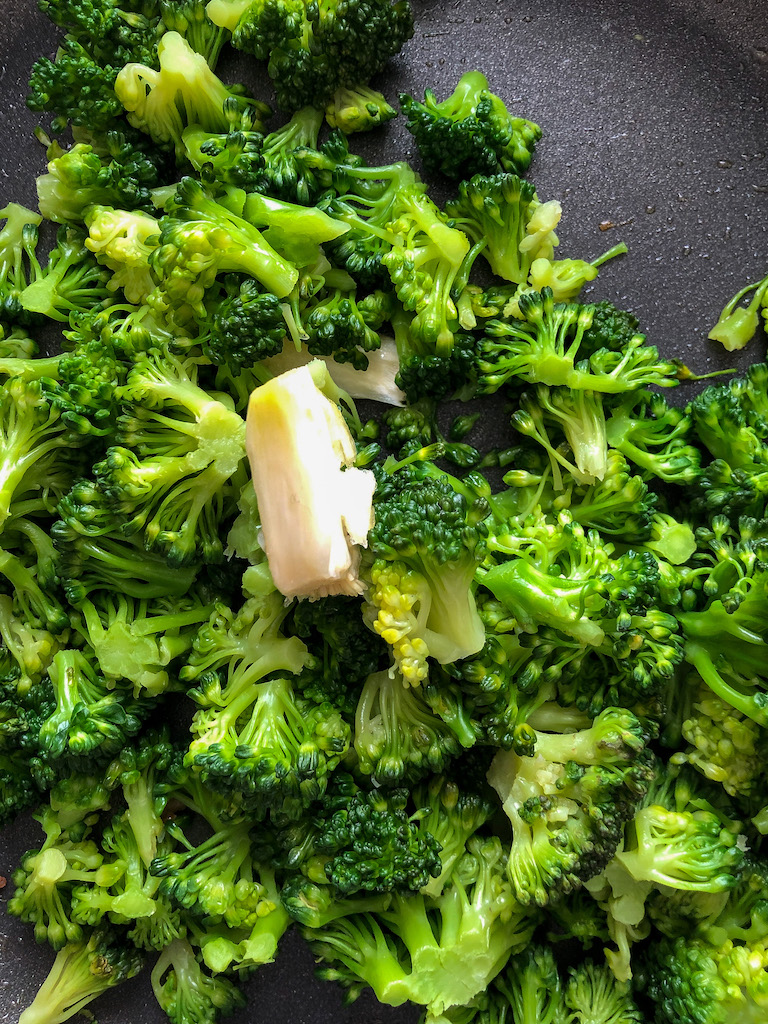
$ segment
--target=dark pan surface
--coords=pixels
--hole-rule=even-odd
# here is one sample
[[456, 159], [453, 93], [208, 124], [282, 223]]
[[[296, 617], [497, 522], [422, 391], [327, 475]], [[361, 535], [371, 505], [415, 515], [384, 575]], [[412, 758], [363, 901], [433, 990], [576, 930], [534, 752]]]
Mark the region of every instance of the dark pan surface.
[[[414, 0], [417, 34], [378, 85], [393, 99], [401, 89], [418, 93], [431, 86], [442, 99], [462, 72], [478, 66], [513, 110], [540, 122], [545, 133], [530, 173], [542, 199], [558, 198], [564, 205], [560, 255], [592, 258], [623, 238], [631, 254], [604, 269], [591, 294], [633, 309], [650, 338], [665, 354], [679, 356], [698, 372], [752, 363], [765, 357], [764, 337], [734, 358], [706, 340], [707, 330], [728, 298], [748, 281], [762, 277], [768, 269], [768, 9], [764, 0], [603, 0], [543, 0], [530, 6], [513, 0]], [[39, 119], [25, 109], [23, 98], [29, 69], [37, 54], [54, 53], [56, 34], [30, 0], [3, 0], [0, 23], [0, 200], [35, 204], [34, 177], [44, 170], [44, 151], [31, 135]], [[419, 1018], [414, 1009], [380, 1007], [368, 997], [345, 1009], [337, 989], [313, 979], [311, 957], [296, 936], [286, 937], [277, 963], [263, 968], [247, 985], [250, 1007], [232, 1019], [233, 1024], [407, 1024]], [[14, 1024], [45, 976], [52, 959], [49, 949], [36, 947], [29, 928], [5, 915], [3, 898], [10, 887], [0, 891], [0, 1024]], [[160, 1024], [166, 1019], [154, 1003], [146, 974], [95, 1005], [99, 1024]], [[9, 877], [23, 850], [38, 843], [38, 826], [25, 820], [0, 838], [0, 875]], [[412, 142], [397, 123], [388, 128], [380, 155], [415, 158]], [[501, 440], [504, 423], [494, 424]], [[617, 226], [601, 232], [604, 221]]]

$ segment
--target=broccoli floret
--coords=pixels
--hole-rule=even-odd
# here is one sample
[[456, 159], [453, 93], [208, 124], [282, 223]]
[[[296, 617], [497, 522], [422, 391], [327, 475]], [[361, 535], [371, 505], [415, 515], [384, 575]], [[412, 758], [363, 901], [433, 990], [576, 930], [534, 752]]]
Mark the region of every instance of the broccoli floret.
[[175, 31], [164, 33], [157, 47], [158, 70], [137, 62], [128, 63], [118, 73], [114, 83], [115, 93], [127, 112], [129, 123], [149, 135], [158, 145], [174, 145], [180, 159], [185, 155], [183, 132], [189, 125], [197, 125], [209, 132], [227, 131], [229, 126], [224, 107], [227, 102], [236, 103], [239, 109], [246, 110], [254, 101], [245, 95], [242, 87], [227, 86], [214, 74], [204, 56], [195, 52], [188, 40]]
[[504, 172], [523, 174], [529, 166], [535, 145], [541, 135], [541, 129], [532, 122], [511, 115], [502, 100], [488, 89], [488, 80], [477, 70], [462, 75], [452, 95], [440, 103], [429, 89], [422, 104], [405, 93], [400, 96], [401, 107], [407, 118], [407, 129], [414, 135], [425, 167], [430, 171], [439, 171], [452, 179], [465, 179], [477, 173], [486, 175]]
[[297, 637], [285, 637], [280, 629], [287, 612], [280, 594], [273, 590], [267, 595], [249, 598], [238, 613], [219, 605], [195, 642], [195, 651], [179, 675], [187, 682], [200, 681], [190, 694], [199, 708], [192, 725], [193, 738], [186, 759], [209, 787], [227, 793], [235, 789], [250, 799], [256, 808], [273, 807], [278, 811], [293, 814], [322, 794], [329, 774], [345, 754], [350, 741], [349, 728], [331, 704], [312, 705], [297, 694], [289, 677], [270, 677], [279, 672], [297, 675], [307, 663], [307, 649]]
[[124, 410], [117, 423], [114, 446], [108, 448], [105, 458], [94, 466], [95, 475], [108, 504], [121, 516], [127, 536], [143, 533], [147, 549], [163, 551], [172, 566], [182, 566], [200, 559], [209, 563], [224, 558], [219, 526], [239, 493], [239, 472], [245, 456], [245, 426], [241, 417], [222, 402], [217, 401], [197, 383], [196, 368], [167, 353], [154, 351], [136, 360], [120, 393]]
[[389, 58], [397, 53], [413, 33], [413, 17], [408, 0], [356, 0], [350, 3], [328, 0], [313, 4], [298, 0], [211, 0], [207, 7], [208, 16], [217, 24], [230, 30], [234, 46], [269, 62], [268, 69], [276, 90], [278, 106], [291, 112], [308, 104], [323, 107], [340, 87], [352, 87], [365, 82], [383, 68]]
[[160, 879], [159, 892], [174, 904], [202, 918], [213, 918], [234, 929], [252, 927], [264, 913], [265, 888], [258, 880], [249, 833], [251, 825], [247, 822], [223, 822], [218, 831], [195, 846], [184, 835], [178, 823], [173, 826], [172, 834], [181, 841], [182, 849], [167, 851], [160, 850], [150, 865], [151, 875]]
[[608, 444], [619, 451], [642, 470], [646, 479], [659, 479], [665, 482], [684, 485], [694, 482], [700, 476], [701, 455], [699, 449], [690, 443], [691, 416], [679, 408], [669, 406], [661, 394], [642, 391], [630, 396], [610, 414], [606, 428]]
[[159, 245], [160, 225], [155, 218], [140, 211], [115, 210], [110, 207], [93, 206], [88, 208], [84, 215], [89, 234], [84, 244], [112, 274], [108, 287], [113, 293], [121, 288], [128, 303], [143, 304], [156, 287], [157, 281], [152, 272], [149, 261], [151, 254]]
[[765, 561], [765, 541], [757, 540], [757, 552], [750, 551], [749, 533], [757, 526], [754, 521], [742, 519], [742, 541], [730, 547], [722, 543], [716, 534], [715, 545], [720, 555], [704, 586], [706, 604], [698, 610], [677, 612], [685, 643], [685, 657], [716, 696], [761, 726], [768, 722], [768, 703], [766, 699], [763, 627], [765, 602], [768, 589], [768, 568]]
[[261, 148], [262, 172], [255, 177], [255, 185], [260, 191], [286, 201], [309, 205], [316, 200], [321, 190], [314, 171], [307, 164], [306, 157], [317, 150], [319, 132], [322, 125], [322, 113], [313, 106], [307, 106], [296, 111], [287, 123], [265, 137]]
[[95, 653], [102, 673], [109, 681], [127, 680], [133, 685], [136, 695], [143, 691], [145, 696], [156, 696], [172, 687], [172, 678], [168, 667], [190, 650], [199, 625], [208, 619], [213, 609], [193, 593], [183, 598], [149, 600], [137, 600], [121, 593], [99, 592], [91, 600], [86, 598], [79, 605], [80, 619], [75, 619], [75, 626]]
[[407, 810], [410, 796], [406, 789], [359, 791], [340, 808], [323, 820], [321, 831], [315, 843], [315, 851], [326, 858], [324, 865], [325, 875], [331, 885], [344, 897], [360, 892], [416, 891], [426, 886], [441, 873], [440, 843], [420, 821], [425, 812], [416, 803], [414, 811]]
[[479, 389], [484, 393], [494, 393], [512, 378], [519, 378], [527, 382], [587, 389], [612, 394], [635, 390], [649, 385], [674, 386], [681, 371], [676, 363], [661, 358], [655, 348], [645, 345], [644, 335], [633, 335], [622, 350], [599, 349], [586, 360], [581, 349], [582, 339], [593, 320], [593, 307], [576, 303], [555, 303], [551, 287], [521, 295], [518, 303], [522, 319], [492, 320], [485, 325], [487, 335], [481, 345]]
[[263, 167], [261, 123], [251, 110], [248, 115], [240, 115], [237, 122], [226, 134], [209, 132], [195, 125], [188, 127], [182, 135], [186, 158], [210, 188], [219, 188], [224, 185], [231, 185], [240, 188], [253, 188], [260, 180], [260, 174]]
[[135, 61], [156, 66], [156, 39], [162, 30], [158, 3], [137, 3], [133, 0], [101, 2], [97, 0], [42, 0], [40, 6], [53, 22], [68, 31], [54, 59], [40, 58], [32, 69], [28, 104], [32, 110], [53, 111], [57, 116], [52, 127], [59, 132], [68, 122], [94, 130], [102, 130], [118, 123], [123, 109], [113, 89], [120, 67]]
[[[38, 227], [42, 219], [39, 215], [17, 204], [10, 203], [0, 211], [0, 218], [6, 219], [0, 235], [0, 324], [17, 325], [30, 328], [40, 322], [41, 317], [22, 305], [21, 296], [28, 284], [39, 272], [39, 265], [35, 254], [38, 242]], [[8, 345], [5, 336], [4, 344]]]
[[13, 875], [14, 891], [8, 903], [9, 913], [33, 925], [37, 942], [47, 942], [57, 951], [67, 944], [82, 941], [84, 934], [83, 926], [73, 916], [71, 902], [72, 891], [76, 884], [88, 882], [97, 886], [110, 885], [120, 877], [124, 869], [122, 865], [105, 866], [104, 854], [88, 835], [90, 830], [77, 823], [70, 831], [62, 827], [63, 815], [71, 816], [68, 808], [62, 815], [50, 806], [43, 806], [33, 815], [45, 831], [45, 839], [40, 849], [27, 851]]
[[672, 755], [671, 761], [675, 764], [689, 763], [707, 778], [721, 785], [727, 794], [752, 812], [762, 805], [764, 793], [763, 773], [768, 760], [768, 740], [761, 726], [710, 691], [693, 672], [687, 686], [692, 688], [689, 712], [682, 722], [682, 736], [688, 745]]
[[464, 263], [475, 258], [477, 250], [470, 251], [469, 241], [464, 233], [450, 226], [446, 218], [424, 192], [405, 188], [400, 190], [396, 203], [396, 217], [389, 226], [392, 247], [381, 258], [382, 264], [386, 267], [396, 294], [405, 309], [416, 313], [409, 327], [412, 337], [428, 351], [444, 359], [450, 355], [458, 325], [458, 311], [452, 296], [458, 279], [468, 272]]
[[303, 601], [296, 604], [292, 612], [289, 631], [304, 640], [312, 658], [296, 679], [296, 685], [305, 697], [316, 703], [330, 702], [347, 715], [354, 713], [360, 687], [367, 677], [383, 667], [387, 654], [385, 643], [373, 636], [363, 621], [358, 600], [352, 597], [334, 596], [320, 602]]
[[64, 1022], [87, 1007], [98, 995], [137, 975], [144, 965], [144, 956], [127, 942], [119, 930], [106, 927], [97, 929], [84, 941], [69, 943], [59, 950], [53, 966], [31, 1005], [22, 1012], [20, 1019], [25, 1024], [48, 1024]]
[[375, 785], [399, 785], [445, 769], [452, 758], [462, 750], [461, 744], [449, 724], [443, 721], [426, 700], [422, 687], [412, 687], [398, 672], [385, 670], [369, 676], [360, 693], [355, 719], [354, 746], [362, 772], [371, 777]]
[[[538, 385], [534, 392], [524, 392], [519, 399], [519, 406], [512, 415], [512, 425], [518, 432], [534, 440], [543, 447], [549, 457], [553, 486], [557, 492], [565, 488], [561, 466], [578, 484], [588, 484], [603, 480], [607, 472], [608, 452], [605, 413], [602, 395], [591, 391]], [[569, 459], [560, 439], [552, 434], [553, 429], [564, 437], [573, 455], [573, 462]]]
[[73, 313], [87, 312], [100, 305], [104, 306], [110, 298], [108, 285], [110, 274], [94, 260], [85, 244], [85, 238], [81, 232], [74, 228], [63, 226], [58, 232], [56, 245], [50, 253], [47, 265], [44, 269], [39, 268], [34, 278], [19, 295], [19, 300], [24, 310], [61, 322], [66, 322]]
[[[722, 311], [717, 321], [708, 334], [708, 339], [720, 342], [727, 351], [741, 350], [756, 334], [759, 324], [758, 313], [761, 305], [766, 308], [766, 295], [768, 291], [768, 275], [759, 282], [746, 286], [730, 299]], [[745, 296], [753, 293], [749, 303], [745, 306], [740, 305]]]
[[435, 467], [435, 476], [410, 477], [407, 472], [391, 476], [391, 491], [374, 501], [375, 522], [368, 539], [370, 552], [363, 572], [369, 587], [364, 614], [372, 629], [391, 645], [397, 664], [407, 684], [416, 685], [427, 676], [429, 655], [443, 665], [476, 653], [483, 647], [485, 632], [475, 606], [472, 585], [477, 567], [483, 557], [484, 519], [488, 506], [469, 507], [466, 500]]
[[[476, 243], [485, 242], [482, 254], [488, 261], [495, 275], [517, 284], [523, 284], [527, 281], [532, 262], [539, 257], [550, 259], [557, 240], [553, 233], [542, 236], [538, 228], [541, 215], [536, 216], [541, 204], [531, 183], [512, 174], [501, 174], [491, 177], [477, 175], [460, 184], [458, 198], [446, 205], [446, 212], [456, 226], [462, 230]], [[529, 244], [529, 240], [534, 242], [533, 249]]]
[[439, 1015], [453, 1006], [464, 1006], [484, 991], [511, 953], [518, 952], [529, 942], [536, 920], [516, 904], [504, 875], [505, 850], [498, 838], [484, 839], [472, 837], [452, 873], [450, 883], [436, 899], [422, 895], [393, 895], [389, 906], [371, 913], [353, 912], [340, 917], [338, 905], [319, 917], [322, 927], [306, 932], [315, 954], [332, 965], [321, 972], [321, 977], [334, 978], [355, 990], [369, 984], [379, 1001], [396, 1007], [409, 999]]
[[320, 293], [303, 310], [302, 319], [303, 327], [307, 337], [305, 342], [307, 350], [312, 356], [332, 356], [336, 363], [349, 363], [360, 371], [368, 368], [368, 353], [380, 348], [381, 340], [378, 334], [368, 323], [365, 308], [358, 303], [355, 293], [335, 288], [326, 294]]
[[657, 779], [626, 829], [623, 849], [615, 857], [637, 883], [651, 882], [654, 886], [664, 886], [684, 890], [715, 893], [731, 889], [736, 885], [744, 854], [739, 841], [740, 825], [715, 808], [700, 791], [702, 787], [684, 772], [676, 780], [668, 768], [661, 767]]
[[338, 129], [347, 134], [369, 131], [386, 123], [397, 116], [397, 112], [388, 102], [382, 93], [364, 85], [352, 87], [342, 87], [337, 89], [325, 110], [326, 121], [332, 129]]
[[140, 729], [142, 707], [133, 698], [131, 692], [121, 688], [113, 688], [84, 653], [66, 648], [56, 654], [49, 669], [56, 705], [51, 715], [42, 725], [40, 731], [40, 743], [53, 759], [67, 755], [75, 757], [115, 754]]
[[618, 981], [607, 964], [596, 964], [591, 961], [585, 961], [570, 969], [564, 995], [566, 1007], [572, 1012], [574, 1024], [644, 1024], [645, 1019], [635, 1002], [630, 983]]
[[559, 1024], [567, 1019], [567, 1007], [562, 979], [551, 948], [533, 943], [522, 952], [511, 957], [503, 971], [495, 978], [489, 992], [490, 1001], [499, 1000], [502, 1007], [506, 1005], [510, 1007], [514, 1024]]
[[189, 566], [171, 567], [164, 556], [146, 551], [141, 536], [126, 537], [120, 521], [116, 519], [98, 485], [90, 481], [79, 481], [59, 505], [60, 518], [51, 526], [51, 535], [59, 553], [58, 571], [63, 588], [70, 603], [77, 607], [91, 592], [102, 590], [117, 591], [135, 599], [179, 597], [187, 593], [195, 577], [195, 570]]
[[697, 937], [686, 936], [673, 939], [662, 938], [647, 946], [641, 985], [654, 1005], [657, 1021], [662, 1024], [725, 1024], [730, 1020], [759, 1020], [768, 1005], [765, 993], [768, 982], [768, 953], [764, 942], [752, 944], [734, 943], [731, 939], [716, 945]]
[[152, 189], [160, 185], [163, 165], [156, 155], [137, 144], [137, 140], [124, 132], [108, 131], [97, 149], [93, 144], [79, 143], [64, 152], [55, 142], [48, 150], [48, 173], [37, 178], [37, 188], [40, 210], [46, 219], [62, 223], [82, 223], [85, 208], [94, 205], [153, 212]]
[[705, 513], [727, 515], [735, 526], [740, 515], [764, 516], [768, 491], [768, 448], [764, 442], [766, 409], [765, 404], [765, 367], [757, 364], [748, 369], [743, 377], [734, 378], [728, 385], [709, 386], [691, 402], [687, 412], [691, 417], [694, 434], [712, 456], [712, 460], [702, 471], [698, 484], [699, 494], [694, 500], [694, 510]]
[[165, 31], [176, 32], [183, 36], [195, 52], [204, 56], [209, 66], [215, 70], [223, 46], [229, 41], [230, 35], [228, 31], [214, 24], [206, 13], [206, 0], [160, 0], [160, 12]]
[[497, 790], [512, 824], [513, 835], [508, 868], [516, 898], [525, 905], [544, 905], [580, 887], [608, 863], [622, 839], [623, 827], [646, 792], [654, 774], [648, 744], [650, 737], [646, 727], [629, 711], [610, 707], [599, 714], [591, 727], [571, 734], [536, 733], [534, 755], [521, 757], [512, 750], [497, 753], [489, 771], [489, 781]]
[[176, 939], [163, 950], [151, 973], [152, 988], [159, 1005], [173, 1024], [214, 1024], [220, 1016], [227, 1016], [246, 1005], [246, 999], [231, 980], [221, 975], [212, 976], [206, 973], [195, 955], [193, 948], [186, 939]]

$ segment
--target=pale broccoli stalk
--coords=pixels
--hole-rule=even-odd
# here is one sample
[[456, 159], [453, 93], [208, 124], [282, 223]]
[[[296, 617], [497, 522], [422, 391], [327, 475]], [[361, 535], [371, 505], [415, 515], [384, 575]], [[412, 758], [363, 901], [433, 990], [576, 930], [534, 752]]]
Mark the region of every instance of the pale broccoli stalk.
[[248, 407], [246, 442], [261, 521], [264, 546], [276, 587], [286, 596], [315, 599], [335, 594], [357, 595], [363, 590], [358, 575], [361, 546], [365, 546], [373, 520], [372, 504], [375, 480], [371, 472], [354, 468], [356, 447], [338, 406], [328, 395], [337, 392], [324, 364], [315, 362], [280, 375], [253, 391]]

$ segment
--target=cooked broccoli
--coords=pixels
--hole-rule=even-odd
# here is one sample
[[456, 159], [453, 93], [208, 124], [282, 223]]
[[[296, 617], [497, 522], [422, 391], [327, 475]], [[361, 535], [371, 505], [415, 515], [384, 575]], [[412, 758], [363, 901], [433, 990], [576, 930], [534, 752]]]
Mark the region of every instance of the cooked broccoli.
[[478, 653], [485, 640], [483, 625], [476, 610], [472, 586], [476, 570], [483, 557], [484, 519], [489, 510], [481, 501], [472, 507], [453, 486], [450, 477], [434, 468], [434, 474], [411, 475], [407, 468], [391, 475], [386, 492], [380, 489], [374, 501], [375, 522], [369, 536], [370, 557], [365, 560], [364, 576], [369, 585], [365, 614], [372, 628], [393, 648], [394, 657], [406, 683], [417, 685], [428, 674], [427, 656], [443, 664]]
[[574, 1024], [644, 1024], [645, 1017], [635, 1003], [631, 986], [626, 982], [619, 982], [606, 964], [597, 964], [588, 960], [570, 968], [564, 996], [566, 1006], [572, 1012]]
[[512, 751], [497, 752], [489, 772], [489, 779], [498, 792], [511, 823], [513, 834], [508, 869], [516, 898], [525, 905], [536, 904], [542, 906], [578, 888], [604, 868], [614, 854], [622, 838], [623, 827], [648, 789], [653, 773], [648, 730], [631, 712], [610, 707], [599, 714], [591, 727], [571, 734], [537, 733], [533, 756], [521, 756]]
[[174, 145], [180, 158], [186, 153], [182, 134], [189, 125], [197, 125], [207, 131], [226, 131], [229, 126], [225, 110], [226, 101], [235, 102], [240, 110], [247, 110], [254, 102], [244, 92], [243, 87], [228, 87], [213, 73], [204, 55], [195, 52], [188, 40], [174, 30], [163, 34], [157, 46], [157, 62], [159, 70], [140, 62], [127, 63], [118, 73], [114, 85], [115, 93], [127, 112], [129, 124], [149, 135], [158, 145]]
[[340, 87], [351, 87], [366, 81], [383, 68], [389, 58], [397, 54], [413, 33], [413, 17], [408, 0], [354, 0], [348, 3], [326, 0], [313, 4], [302, 0], [212, 0], [207, 5], [208, 15], [214, 23], [230, 30], [236, 47], [269, 62], [269, 70], [281, 108], [292, 111], [307, 105], [324, 106]]
[[87, 940], [69, 943], [59, 950], [54, 965], [30, 1006], [22, 1012], [20, 1019], [25, 1024], [59, 1024], [85, 1009], [98, 995], [138, 974], [144, 964], [144, 956], [127, 942], [120, 930], [106, 927], [93, 930]]
[[[761, 281], [748, 285], [731, 298], [722, 311], [717, 321], [708, 334], [708, 339], [720, 342], [727, 351], [740, 350], [755, 336], [759, 325], [758, 313], [761, 306], [766, 307], [766, 294], [768, 290], [768, 275]], [[750, 302], [745, 306], [740, 305], [743, 298], [753, 292]]]
[[407, 94], [401, 94], [400, 100], [409, 131], [414, 135], [425, 167], [431, 171], [439, 171], [451, 178], [462, 179], [477, 174], [495, 174], [503, 172], [523, 174], [529, 166], [535, 145], [541, 135], [541, 130], [536, 124], [510, 114], [503, 101], [489, 90], [487, 78], [478, 71], [470, 71], [461, 77], [453, 93], [440, 103], [430, 89], [426, 91], [423, 104]]
[[222, 975], [210, 976], [203, 968], [188, 941], [180, 938], [173, 941], [164, 949], [151, 972], [151, 983], [157, 1002], [173, 1024], [214, 1024], [220, 1016], [227, 1016], [245, 1005], [245, 998], [232, 981]]
[[380, 92], [363, 85], [351, 87], [347, 86], [337, 89], [325, 110], [326, 122], [334, 129], [338, 129], [347, 134], [369, 131], [386, 123], [398, 115]]
[[581, 349], [582, 339], [593, 322], [593, 306], [574, 303], [555, 303], [552, 289], [546, 287], [541, 291], [521, 295], [518, 303], [522, 319], [492, 320], [485, 325], [486, 335], [481, 347], [479, 388], [484, 393], [493, 393], [514, 377], [528, 382], [588, 389], [610, 395], [639, 389], [649, 385], [674, 386], [680, 373], [677, 363], [660, 358], [656, 349], [646, 345], [643, 334], [632, 335], [621, 350], [598, 349], [587, 359]]

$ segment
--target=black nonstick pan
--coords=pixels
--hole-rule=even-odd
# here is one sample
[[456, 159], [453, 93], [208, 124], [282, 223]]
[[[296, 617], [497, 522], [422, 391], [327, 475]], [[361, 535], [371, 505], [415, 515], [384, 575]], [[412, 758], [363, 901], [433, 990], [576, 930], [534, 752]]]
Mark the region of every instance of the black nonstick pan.
[[[542, 125], [543, 137], [529, 174], [543, 199], [559, 199], [563, 206], [560, 255], [592, 258], [624, 239], [630, 254], [606, 266], [588, 294], [634, 310], [650, 340], [665, 354], [677, 356], [700, 374], [765, 359], [765, 336], [761, 334], [744, 352], [728, 354], [705, 336], [731, 294], [768, 273], [768, 4], [761, 0], [542, 0], [530, 5], [511, 0], [414, 0], [416, 35], [376, 84], [393, 100], [401, 90], [421, 95], [426, 86], [445, 97], [463, 72], [478, 67], [511, 108]], [[41, 118], [24, 107], [25, 84], [35, 57], [55, 51], [57, 32], [37, 10], [35, 0], [2, 0], [0, 35], [0, 207], [10, 200], [35, 205], [34, 177], [44, 171], [45, 151], [32, 135]], [[246, 985], [250, 1006], [232, 1018], [233, 1024], [413, 1024], [420, 1014], [413, 1007], [383, 1008], [366, 995], [350, 1007], [343, 1006], [340, 989], [314, 979], [312, 958], [297, 935], [287, 935], [276, 963], [260, 970]], [[14, 1024], [46, 975], [54, 955], [35, 944], [31, 929], [4, 913], [11, 873], [24, 850], [38, 844], [39, 828], [27, 818], [0, 836], [0, 875], [9, 881], [0, 891], [0, 1024]], [[146, 973], [92, 1005], [99, 1024], [160, 1024], [166, 1019], [154, 1002]], [[365, 140], [366, 155], [416, 160], [415, 146], [397, 120], [377, 139]], [[267, 78], [239, 66], [238, 75], [269, 101]], [[505, 430], [500, 417], [494, 430]]]

